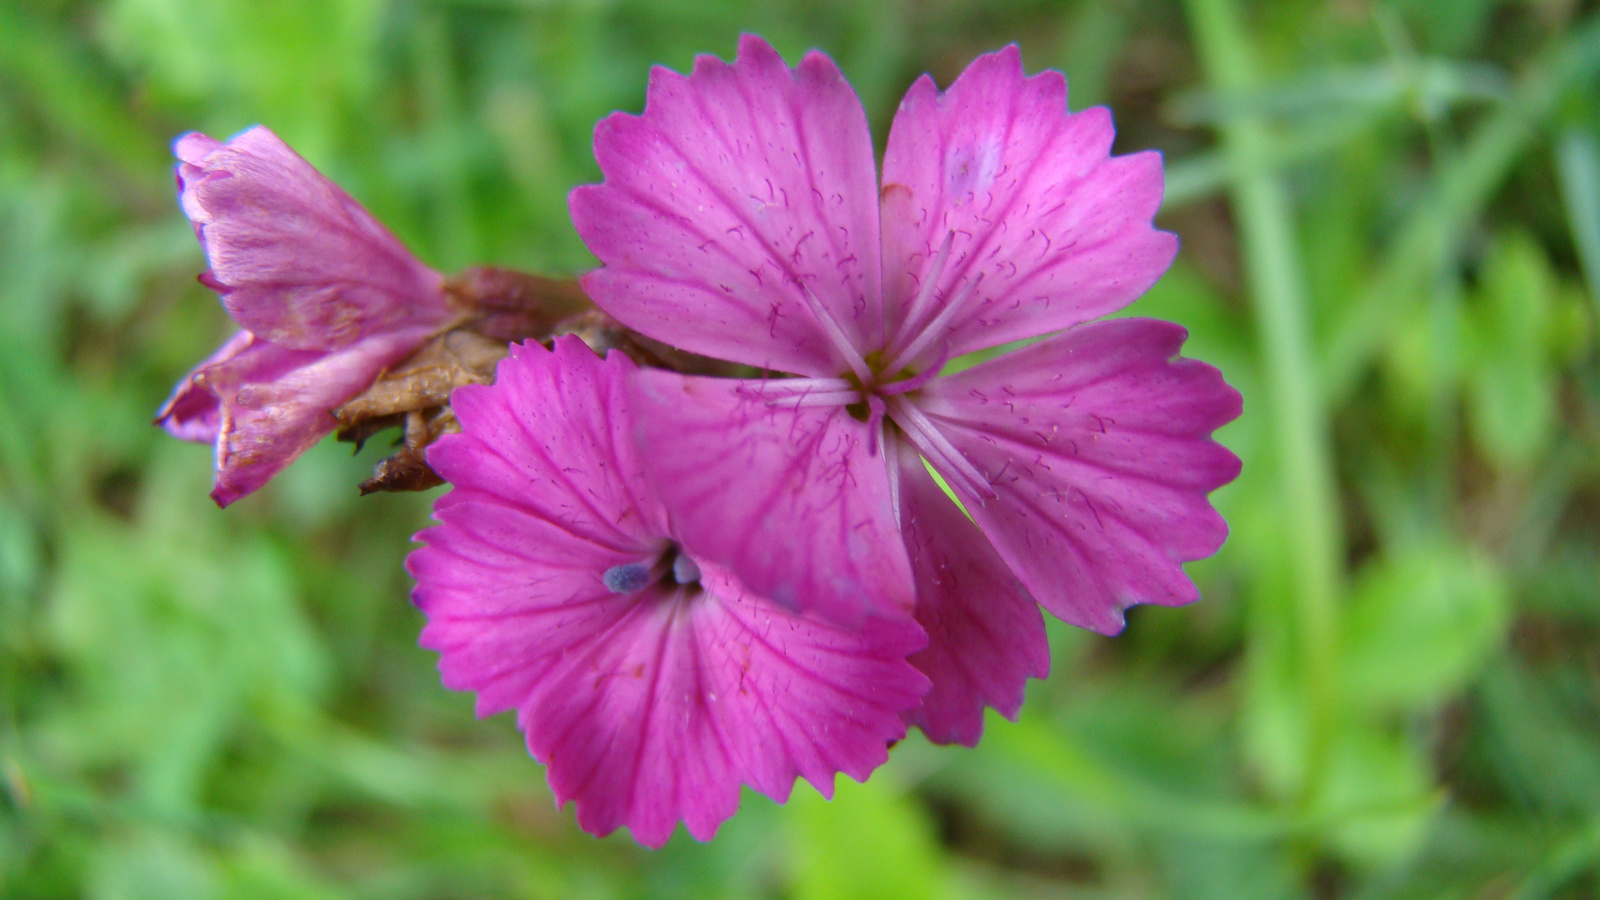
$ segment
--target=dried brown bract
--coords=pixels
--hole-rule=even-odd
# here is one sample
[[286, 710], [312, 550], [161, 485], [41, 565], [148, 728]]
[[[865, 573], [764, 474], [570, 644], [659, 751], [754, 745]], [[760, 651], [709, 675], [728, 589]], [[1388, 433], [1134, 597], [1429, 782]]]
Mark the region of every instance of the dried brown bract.
[[574, 280], [556, 280], [500, 268], [471, 268], [450, 280], [445, 288], [459, 314], [451, 324], [382, 376], [369, 389], [335, 410], [338, 440], [355, 443], [357, 451], [376, 434], [398, 427], [403, 429], [394, 454], [377, 464], [373, 477], [361, 484], [361, 492], [424, 490], [444, 483], [426, 464], [425, 448], [440, 436], [460, 429], [448, 403], [454, 389], [463, 385], [493, 383], [498, 362], [507, 355], [510, 344], [532, 339], [547, 344], [561, 334], [577, 335], [600, 355], [618, 349], [639, 364], [692, 374], [741, 375], [729, 364], [686, 353], [633, 332], [593, 306]]

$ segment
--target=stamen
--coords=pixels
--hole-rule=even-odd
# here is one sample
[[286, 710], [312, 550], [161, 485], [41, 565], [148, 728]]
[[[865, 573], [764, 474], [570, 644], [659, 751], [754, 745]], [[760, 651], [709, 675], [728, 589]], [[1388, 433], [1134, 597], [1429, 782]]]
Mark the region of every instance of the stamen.
[[647, 586], [651, 579], [650, 566], [641, 562], [614, 565], [603, 574], [603, 583], [613, 593], [632, 593], [640, 590]]
[[805, 283], [796, 278], [795, 282], [800, 288], [808, 307], [833, 345], [834, 350], [845, 362], [863, 384], [869, 384], [873, 381], [870, 369], [859, 351], [848, 339], [842, 328]]
[[886, 410], [886, 405], [884, 400], [876, 394], [867, 394], [866, 402], [870, 412], [867, 424], [869, 431], [869, 456], [876, 456], [878, 452], [879, 439], [883, 429], [883, 423]]
[[689, 557], [680, 553], [674, 560], [672, 566], [672, 573], [674, 581], [680, 585], [686, 585], [698, 583], [702, 575], [698, 565]]
[[895, 436], [895, 429], [883, 428], [884, 459], [886, 463], [891, 505], [895, 516], [897, 531], [902, 527], [900, 501], [900, 482], [898, 440]]
[[928, 459], [952, 487], [964, 490], [971, 496], [983, 499], [993, 499], [997, 494], [984, 476], [937, 428], [914, 404], [899, 396], [893, 396], [888, 399], [890, 417], [899, 425], [913, 445]]
[[[949, 231], [933, 261], [932, 266], [920, 286], [918, 293], [898, 325], [894, 339], [887, 346], [894, 346], [922, 315], [934, 292], [948, 260], [953, 243], [954, 231]], [[897, 371], [893, 367], [885, 371]]]
[[843, 378], [816, 377], [812, 378], [782, 378], [763, 381], [748, 388], [753, 392], [768, 398], [803, 395], [815, 392], [835, 392], [855, 389], [851, 381]]
[[853, 389], [848, 391], [799, 395], [792, 397], [778, 398], [767, 401], [769, 406], [785, 406], [789, 408], [798, 408], [818, 406], [845, 406], [862, 401], [862, 392]]
[[942, 348], [939, 356], [931, 366], [921, 373], [910, 378], [882, 386], [878, 389], [878, 393], [888, 396], [906, 393], [916, 390], [925, 385], [934, 378], [938, 376], [948, 362], [950, 354], [948, 341]]
[[983, 280], [984, 273], [980, 272], [977, 276], [967, 283], [958, 296], [944, 307], [936, 317], [919, 333], [917, 338], [905, 349], [899, 353], [885, 371], [894, 372], [911, 363], [926, 349], [929, 344], [940, 337], [951, 319], [965, 304]]

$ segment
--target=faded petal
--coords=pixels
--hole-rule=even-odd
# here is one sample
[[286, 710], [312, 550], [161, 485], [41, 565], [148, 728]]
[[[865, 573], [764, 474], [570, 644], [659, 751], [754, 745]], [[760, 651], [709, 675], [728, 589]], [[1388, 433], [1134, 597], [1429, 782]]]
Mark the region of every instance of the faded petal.
[[802, 293], [808, 289], [859, 351], [877, 348], [881, 332], [877, 191], [873, 149], [861, 103], [828, 56], [813, 51], [792, 71], [762, 39], [746, 35], [733, 65], [702, 55], [688, 77], [660, 68], [653, 71], [644, 115], [613, 114], [597, 126], [594, 148], [606, 182], [576, 189], [569, 200], [575, 225], [589, 248], [606, 265], [582, 279], [584, 288], [599, 306], [631, 328], [690, 351], [768, 369], [811, 375], [837, 375], [846, 367]]
[[[217, 435], [217, 483], [211, 497], [223, 507], [259, 488], [335, 426], [332, 410], [367, 388], [380, 372], [409, 354], [426, 333], [401, 331], [374, 335], [333, 353], [289, 349], [246, 333], [249, 339], [232, 357], [197, 370], [191, 383], [215, 395], [221, 415]], [[179, 397], [193, 403], [193, 396], [180, 386]], [[236, 336], [223, 351], [241, 340]]]
[[206, 359], [180, 381], [169, 398], [156, 414], [155, 423], [179, 439], [194, 442], [214, 444], [220, 431], [222, 419], [220, 404], [217, 396], [201, 384], [201, 373], [236, 357], [255, 341], [250, 332], [240, 331], [223, 344], [212, 356]]
[[1026, 587], [1048, 610], [1070, 623], [1108, 634], [1122, 629], [1124, 608], [1136, 603], [1184, 604], [1199, 596], [1179, 564], [1215, 553], [1227, 535], [1226, 525], [1205, 496], [1238, 475], [1238, 458], [1210, 438], [1211, 431], [1239, 416], [1241, 399], [1214, 368], [1193, 360], [1175, 358], [1187, 333], [1179, 326], [1152, 320], [1127, 319], [1092, 323], [930, 384], [917, 404], [957, 448], [983, 473], [998, 496], [987, 501], [962, 496], [975, 521]]
[[649, 451], [646, 468], [673, 513], [673, 529], [705, 556], [736, 570], [751, 589], [792, 609], [813, 610], [834, 621], [854, 625], [866, 615], [903, 616], [913, 608], [913, 579], [897, 532], [884, 460], [868, 453], [868, 429], [839, 406], [796, 408], [769, 403], [760, 392], [763, 382], [684, 376], [657, 370], [641, 370], [633, 382], [638, 440]]
[[741, 782], [783, 801], [798, 775], [829, 791], [836, 770], [861, 779], [886, 758], [886, 744], [905, 733], [900, 714], [915, 705], [928, 683], [904, 658], [923, 644], [921, 630], [907, 619], [852, 631], [791, 613], [746, 592], [728, 571], [699, 557], [699, 590], [656, 583], [630, 593], [612, 593], [602, 576], [609, 568], [658, 554], [674, 535], [650, 531], [663, 520], [627, 433], [629, 413], [620, 386], [631, 365], [617, 353], [603, 362], [574, 338], [565, 338], [552, 353], [530, 345], [502, 363], [496, 386], [460, 388], [463, 431], [430, 447], [429, 460], [454, 487], [435, 507], [440, 524], [418, 535], [428, 545], [412, 554], [407, 566], [419, 582], [413, 598], [429, 619], [421, 643], [440, 652], [440, 670], [448, 687], [478, 692], [479, 715], [515, 708], [531, 753], [543, 762], [559, 803], [573, 801], [581, 827], [600, 835], [626, 825], [643, 844], [662, 846], [681, 819], [696, 838], [707, 840], [737, 807]]
[[204, 281], [221, 295], [223, 304], [240, 325], [260, 337], [290, 349], [335, 349], [384, 331], [440, 326], [449, 315], [440, 275], [420, 263], [368, 212], [264, 127], [256, 126], [223, 143], [193, 132], [175, 143], [181, 204], [205, 249], [210, 269]]
[[1047, 676], [1050, 660], [1043, 620], [1037, 604], [996, 553], [987, 539], [933, 481], [916, 451], [902, 441], [899, 446], [901, 519], [905, 541], [917, 582], [917, 621], [928, 634], [928, 647], [908, 658], [933, 684], [921, 706], [906, 715], [908, 723], [920, 727], [931, 741], [975, 746], [983, 730], [983, 709], [989, 705], [1013, 719], [1023, 702], [1026, 678]]
[[[944, 325], [954, 355], [1068, 328], [1122, 308], [1142, 294], [1166, 269], [1176, 252], [1177, 238], [1150, 226], [1163, 192], [1160, 156], [1153, 152], [1110, 158], [1113, 128], [1104, 107], [1068, 114], [1065, 78], [1053, 70], [1025, 78], [1016, 46], [978, 58], [942, 95], [927, 75], [918, 80], [906, 95], [893, 122], [884, 159], [882, 217], [886, 314], [891, 334], [901, 329], [890, 354], [899, 352], [950, 303], [966, 298]], [[953, 235], [949, 256], [933, 292], [924, 303], [913, 304], [946, 238]], [[941, 352], [936, 344], [919, 355], [930, 358]]]

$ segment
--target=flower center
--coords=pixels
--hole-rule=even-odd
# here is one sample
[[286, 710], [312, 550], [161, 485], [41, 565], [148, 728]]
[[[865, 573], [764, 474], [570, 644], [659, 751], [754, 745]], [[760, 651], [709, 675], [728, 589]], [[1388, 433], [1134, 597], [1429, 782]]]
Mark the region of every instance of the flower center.
[[[933, 259], [894, 334], [884, 346], [863, 355], [828, 309], [802, 279], [794, 279], [807, 308], [832, 348], [834, 358], [847, 369], [839, 376], [784, 379], [763, 383], [758, 392], [771, 406], [842, 406], [849, 415], [868, 426], [868, 453], [877, 456], [880, 445], [903, 437], [956, 488], [981, 499], [996, 496], [991, 484], [918, 407], [912, 394], [940, 375], [950, 356], [949, 328], [956, 315], [963, 309], [983, 280], [983, 272], [957, 281], [941, 294], [939, 287], [952, 251], [954, 232], [949, 232]], [[891, 492], [896, 492], [897, 463], [890, 460]], [[886, 419], [898, 427], [886, 428]]]
[[948, 353], [944, 352], [920, 373], [904, 368], [885, 375], [891, 370], [882, 364], [883, 351], [875, 351], [864, 358], [869, 370], [870, 380], [863, 381], [852, 373], [845, 374], [841, 379], [860, 400], [845, 403], [846, 410], [859, 421], [873, 423], [875, 415], [882, 416], [888, 397], [912, 392], [922, 387], [939, 375], [948, 361]]
[[938, 288], [951, 255], [955, 232], [949, 232], [932, 260], [895, 333], [884, 346], [865, 354], [852, 342], [839, 322], [803, 280], [795, 280], [806, 306], [828, 342], [836, 359], [847, 369], [837, 378], [795, 378], [771, 397], [801, 397], [801, 405], [844, 405], [859, 421], [874, 422], [881, 419], [889, 397], [914, 391], [938, 375], [950, 357], [947, 333], [951, 320], [966, 304], [984, 278], [982, 273], [940, 294]]
[[632, 594], [654, 587], [666, 592], [681, 592], [688, 596], [694, 596], [702, 591], [700, 566], [675, 543], [671, 543], [653, 560], [631, 562], [614, 566], [603, 573], [602, 580], [609, 591], [619, 594]]

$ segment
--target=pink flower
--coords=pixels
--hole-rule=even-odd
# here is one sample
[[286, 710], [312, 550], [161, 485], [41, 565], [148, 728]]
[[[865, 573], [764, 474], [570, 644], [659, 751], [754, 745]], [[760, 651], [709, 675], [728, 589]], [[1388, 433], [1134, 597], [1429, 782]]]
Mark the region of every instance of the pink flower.
[[[1043, 676], [1049, 660], [1037, 603], [1069, 622], [1104, 633], [1118, 632], [1134, 603], [1182, 604], [1198, 598], [1180, 563], [1212, 554], [1227, 532], [1205, 495], [1237, 476], [1239, 463], [1209, 435], [1240, 412], [1240, 398], [1210, 366], [1176, 357], [1186, 333], [1177, 326], [1148, 320], [1089, 321], [1130, 304], [1160, 276], [1176, 253], [1176, 238], [1151, 226], [1163, 188], [1158, 154], [1109, 157], [1113, 131], [1105, 109], [1067, 113], [1064, 78], [1054, 71], [1025, 78], [1015, 46], [977, 59], [944, 94], [923, 76], [904, 98], [890, 130], [880, 187], [863, 107], [828, 56], [813, 51], [792, 71], [764, 41], [746, 35], [734, 65], [701, 56], [690, 76], [654, 70], [643, 116], [614, 114], [598, 126], [594, 146], [606, 182], [574, 190], [570, 204], [580, 235], [605, 265], [582, 281], [599, 306], [631, 328], [691, 351], [799, 377], [744, 382], [642, 372], [636, 397], [642, 440], [650, 447], [685, 429], [699, 439], [646, 459], [682, 535], [764, 594], [833, 616], [856, 614], [912, 577], [929, 647], [911, 659], [935, 684], [913, 721], [937, 741], [975, 742], [985, 704], [1014, 715], [1028, 675]], [[954, 356], [1044, 336], [1041, 342], [952, 375], [943, 370]], [[972, 519], [942, 497], [923, 460], [949, 483]], [[859, 577], [863, 558], [875, 559], [879, 582]]]
[[194, 132], [175, 143], [180, 202], [206, 252], [210, 268], [200, 279], [221, 296], [224, 306], [243, 329], [181, 381], [155, 419], [178, 438], [217, 445], [217, 483], [212, 496], [222, 507], [253, 491], [336, 426], [331, 411], [369, 387], [383, 371], [408, 355], [451, 318], [440, 275], [420, 263], [374, 218], [267, 129], [257, 126], [223, 143]]
[[[695, 838], [707, 840], [737, 807], [741, 782], [782, 803], [799, 775], [829, 796], [837, 770], [861, 781], [887, 758], [887, 743], [905, 735], [900, 713], [915, 707], [929, 683], [905, 658], [926, 642], [908, 615], [851, 630], [794, 612], [749, 591], [727, 567], [714, 563], [682, 535], [643, 470], [624, 383], [635, 366], [618, 352], [602, 361], [578, 339], [568, 336], [547, 351], [537, 344], [514, 345], [493, 386], [458, 387], [451, 402], [464, 430], [429, 447], [428, 461], [454, 488], [434, 504], [439, 524], [417, 535], [428, 546], [411, 554], [407, 566], [418, 582], [413, 599], [429, 619], [421, 643], [441, 653], [440, 668], [447, 687], [477, 692], [480, 716], [514, 708], [531, 753], [545, 764], [558, 804], [575, 800], [579, 825], [599, 835], [625, 824], [646, 845], [662, 846], [680, 818]], [[651, 452], [676, 452], [670, 437]]]

